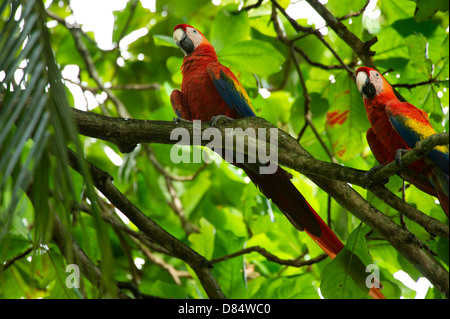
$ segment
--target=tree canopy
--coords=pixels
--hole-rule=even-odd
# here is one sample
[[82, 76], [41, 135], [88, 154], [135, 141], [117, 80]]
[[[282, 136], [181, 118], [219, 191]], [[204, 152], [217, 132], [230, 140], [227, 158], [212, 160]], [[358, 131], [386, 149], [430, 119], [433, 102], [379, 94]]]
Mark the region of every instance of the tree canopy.
[[[173, 0], [155, 1], [153, 7], [137, 0], [128, 0], [124, 9], [115, 11], [111, 49], [99, 46], [93, 34], [76, 21], [69, 1], [5, 1], [0, 6], [0, 298], [274, 298], [279, 299], [370, 298], [364, 280], [376, 269], [386, 298], [414, 298], [416, 293], [393, 275], [402, 270], [414, 280], [425, 276], [432, 284], [425, 298], [436, 299], [449, 297], [449, 222], [437, 199], [402, 181], [394, 163], [367, 180], [365, 173], [378, 164], [368, 145], [365, 132], [370, 127], [361, 96], [355, 84], [355, 71], [360, 65], [379, 69], [401, 98], [426, 111], [436, 132], [449, 132], [449, 1], [427, 1], [305, 0], [303, 4], [321, 16], [325, 25], [318, 28], [310, 20], [293, 18], [289, 0]], [[172, 39], [174, 25], [186, 22], [200, 30], [215, 48], [220, 62], [231, 69], [248, 92], [258, 118], [238, 120], [217, 127], [277, 127], [285, 138], [280, 146], [279, 163], [292, 174], [292, 182], [347, 246], [333, 261], [303, 232], [299, 232], [270, 200], [253, 185], [243, 171], [222, 160], [202, 145], [181, 146], [169, 138], [173, 128], [183, 127], [192, 132], [192, 123], [173, 123], [174, 113], [169, 99], [172, 91], [180, 88], [183, 55]], [[171, 152], [202, 150], [215, 161], [208, 163], [173, 163]], [[430, 150], [434, 145], [448, 145], [448, 133], [436, 135], [404, 156], [405, 161], [424, 157], [418, 148]], [[365, 264], [351, 262], [354, 255]]]

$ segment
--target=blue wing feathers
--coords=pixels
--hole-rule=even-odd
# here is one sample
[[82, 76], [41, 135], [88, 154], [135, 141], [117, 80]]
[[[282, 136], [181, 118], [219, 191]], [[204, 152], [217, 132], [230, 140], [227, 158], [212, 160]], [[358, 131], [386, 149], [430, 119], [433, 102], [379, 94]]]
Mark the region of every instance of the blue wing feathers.
[[428, 157], [430, 157], [448, 176], [449, 174], [449, 153], [444, 153], [434, 149], [429, 152]]
[[[400, 116], [395, 117], [390, 115], [390, 121], [393, 127], [411, 148], [415, 146], [417, 142], [423, 139], [419, 134], [405, 125], [406, 119]], [[441, 168], [443, 172], [449, 175], [449, 153], [444, 152], [434, 149], [429, 152], [428, 157], [437, 165]]]
[[251, 116], [256, 116], [252, 109], [246, 97], [238, 89], [235, 82], [220, 69], [220, 78], [217, 78], [212, 71], [209, 71], [210, 75], [215, 86], [218, 91], [227, 104], [230, 108], [237, 111], [240, 116], [244, 117]]
[[390, 121], [392, 125], [394, 128], [408, 145], [409, 147], [413, 148], [417, 142], [421, 140], [419, 134], [416, 132], [409, 129], [400, 121], [398, 117], [390, 116]]

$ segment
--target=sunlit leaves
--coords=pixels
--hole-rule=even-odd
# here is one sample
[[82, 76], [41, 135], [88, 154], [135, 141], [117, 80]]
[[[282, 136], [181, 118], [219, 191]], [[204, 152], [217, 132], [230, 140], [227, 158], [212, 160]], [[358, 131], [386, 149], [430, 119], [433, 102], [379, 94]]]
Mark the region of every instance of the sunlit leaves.
[[250, 26], [248, 17], [246, 13], [242, 11], [238, 11], [238, 5], [230, 4], [222, 9], [215, 18], [211, 28], [211, 33], [210, 40], [215, 49], [219, 53], [225, 46], [231, 46], [236, 43], [249, 40], [250, 38]]
[[361, 97], [352, 81], [348, 78], [346, 74], [342, 72], [336, 78], [336, 84], [330, 85], [325, 97], [330, 101], [330, 106], [326, 116], [326, 131], [333, 149], [334, 153], [339, 158], [344, 161], [349, 160], [362, 152], [363, 144], [361, 135], [368, 127], [368, 123]]
[[414, 16], [416, 21], [421, 22], [431, 18], [438, 10], [444, 12], [449, 10], [449, 2], [445, 0], [415, 0], [417, 3], [416, 11]]
[[[285, 17], [278, 13], [283, 34], [308, 56], [296, 55], [306, 86], [305, 92], [287, 45], [278, 39], [273, 25], [271, 1], [263, 1], [260, 7], [247, 11], [241, 9], [258, 1], [247, 1], [237, 4], [233, 1], [185, 0], [157, 1], [151, 11], [133, 0], [121, 11], [115, 11], [111, 50], [99, 50], [92, 33], [85, 33], [82, 37], [101, 80], [120, 98], [132, 116], [140, 119], [171, 120], [174, 116], [170, 101], [171, 90], [180, 88], [183, 55], [172, 39], [173, 26], [184, 22], [198, 28], [215, 47], [220, 61], [233, 71], [247, 90], [257, 114], [296, 137], [302, 132], [300, 143], [311, 155], [326, 161], [331, 160], [328, 151], [343, 165], [360, 169], [368, 169], [376, 164], [364, 137], [369, 125], [362, 100], [351, 78], [331, 52], [314, 36], [296, 32]], [[72, 214], [71, 203], [80, 201], [88, 207], [85, 180], [70, 170], [56, 168], [58, 145], [65, 147], [63, 138], [48, 145], [45, 133], [50, 114], [53, 121], [64, 120], [64, 113], [50, 113], [43, 111], [48, 91], [45, 64], [40, 63], [40, 52], [30, 49], [42, 40], [38, 33], [28, 35], [28, 24], [21, 26], [8, 18], [9, 6], [1, 15], [0, 47], [10, 48], [0, 51], [0, 71], [1, 87], [7, 94], [0, 118], [0, 178], [2, 182], [0, 207], [9, 207], [17, 182], [28, 182], [19, 164], [29, 169], [36, 184], [41, 186], [29, 198], [18, 191], [16, 211], [10, 220], [11, 237], [1, 243], [1, 261], [9, 261], [33, 248], [0, 275], [0, 297], [97, 298], [99, 290], [83, 277], [84, 291], [69, 289], [64, 285], [66, 261], [55, 245], [37, 246], [38, 240], [45, 241], [51, 237], [52, 213], [67, 214], [72, 236], [94, 262], [111, 267], [115, 280], [135, 282], [141, 292], [165, 298], [206, 298], [200, 282], [191, 269], [180, 259], [152, 250], [164, 265], [192, 275], [176, 281], [170, 272], [147, 256], [134, 240], [108, 225], [107, 238], [112, 246], [113, 258], [104, 263], [102, 237], [94, 217], [86, 213]], [[280, 258], [309, 260], [322, 252], [310, 238], [293, 228], [285, 216], [250, 183], [243, 172], [223, 162], [212, 163], [190, 181], [177, 181], [176, 176], [193, 176], [203, 164], [173, 163], [170, 158], [170, 145], [151, 145], [161, 167], [174, 179], [170, 190], [162, 172], [150, 161], [144, 149], [139, 147], [132, 153], [123, 156], [125, 162], [118, 169], [105, 154], [104, 147], [118, 148], [100, 140], [80, 137], [87, 159], [114, 177], [114, 185], [149, 217], [207, 259], [214, 260], [251, 246], [260, 246]], [[319, 298], [318, 286], [325, 298], [367, 298], [365, 265], [374, 262], [381, 267], [385, 295], [392, 298], [413, 297], [415, 293], [392, 277], [400, 268], [416, 280], [421, 274], [378, 235], [356, 227], [360, 222], [335, 202], [331, 201], [331, 226], [348, 246], [333, 262], [328, 259], [308, 267], [289, 267], [270, 261], [256, 252], [214, 262], [213, 274], [226, 295], [231, 298]], [[363, 19], [375, 23], [368, 31], [375, 32], [379, 41], [371, 48], [376, 52], [373, 62], [392, 84], [409, 84], [411, 88], [397, 88], [405, 99], [428, 112], [436, 131], [448, 130], [449, 68], [447, 1], [398, 1], [378, 1], [371, 11], [342, 21], [355, 35], [364, 41], [373, 37], [363, 27]], [[73, 80], [83, 93], [78, 99], [96, 99], [100, 106], [92, 111], [118, 117], [116, 107], [97, 86], [75, 44], [71, 31], [74, 25], [59, 24], [50, 28], [52, 49], [58, 66], [77, 65], [80, 70]], [[327, 215], [328, 195], [303, 176], [295, 172], [292, 181], [322, 217]], [[445, 223], [445, 217], [433, 198], [411, 186], [405, 192], [405, 201]], [[407, 218], [404, 224], [448, 266], [448, 241], [440, 238], [436, 240]], [[324, 39], [351, 68], [359, 67], [357, 54], [328, 27], [323, 27]], [[367, 1], [331, 0], [325, 6], [337, 18], [359, 11]], [[390, 218], [400, 223], [399, 213], [363, 188], [352, 187]], [[187, 220], [198, 228], [199, 232], [186, 233], [173, 205], [174, 192]], [[61, 1], [54, 1], [48, 9], [64, 19], [71, 16], [71, 10]], [[17, 76], [9, 67], [25, 74], [24, 81], [12, 89], [3, 85]], [[401, 179], [394, 175], [385, 186], [400, 197]], [[157, 83], [154, 88], [145, 90], [123, 89], [123, 85]], [[69, 127], [62, 121], [60, 125], [47, 131], [53, 134]], [[113, 216], [118, 212], [103, 198], [106, 211]], [[136, 257], [144, 261], [138, 273], [133, 271]], [[298, 19], [298, 23], [306, 27], [313, 26], [310, 19]], [[72, 179], [70, 188], [62, 182], [68, 171]], [[136, 226], [125, 220], [123, 225], [138, 233]], [[290, 0], [277, 1], [284, 8], [288, 7]], [[132, 40], [135, 30], [145, 35]], [[65, 200], [60, 202], [48, 194], [56, 194]], [[310, 125], [306, 125], [305, 114], [311, 115]], [[430, 290], [429, 298], [438, 296], [434, 290]], [[24, 85], [28, 90], [22, 92], [15, 89]], [[35, 115], [35, 121], [28, 121], [25, 117]], [[27, 102], [31, 97], [36, 102], [28, 106]], [[53, 103], [53, 109], [65, 103]]]
[[225, 47], [219, 54], [219, 59], [225, 64], [231, 65], [245, 72], [254, 73], [264, 76], [266, 76], [281, 70], [281, 65], [283, 62], [283, 56], [268, 43], [257, 40], [252, 40], [250, 41], [240, 42], [233, 45]]
[[[333, 261], [328, 264], [323, 270], [322, 275], [321, 293], [325, 298], [352, 299], [361, 299], [367, 297], [369, 289], [368, 284], [366, 281], [369, 271], [365, 268], [372, 264], [372, 258], [369, 256], [363, 232], [363, 228], [359, 226], [351, 233], [344, 248]], [[378, 277], [376, 280], [369, 280], [369, 284], [374, 282], [379, 285]]]

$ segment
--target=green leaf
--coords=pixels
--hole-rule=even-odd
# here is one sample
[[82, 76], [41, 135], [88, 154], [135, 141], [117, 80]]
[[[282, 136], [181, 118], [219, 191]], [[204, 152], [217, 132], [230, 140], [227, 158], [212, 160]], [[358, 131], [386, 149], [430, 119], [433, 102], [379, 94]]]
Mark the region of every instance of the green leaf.
[[206, 219], [202, 218], [199, 223], [200, 225], [199, 229], [199, 233], [192, 233], [188, 238], [192, 245], [192, 248], [207, 259], [211, 259], [213, 255], [214, 250], [215, 236], [215, 232], [214, 228]]
[[321, 293], [326, 298], [339, 298], [337, 299], [347, 298], [352, 299], [367, 298], [369, 289], [366, 285], [369, 273], [365, 267], [372, 264], [372, 259], [368, 253], [365, 239], [360, 226], [351, 233], [343, 250], [337, 255], [333, 261], [326, 265], [322, 273]]
[[[297, 276], [283, 277], [267, 278], [263, 283], [259, 282], [260, 286], [258, 290], [250, 297], [257, 299], [266, 299], [270, 298], [285, 299], [319, 299], [319, 296], [315, 288], [311, 283], [315, 278], [309, 273]], [[255, 285], [255, 280], [249, 281], [249, 289], [253, 289], [252, 285]]]
[[444, 39], [441, 46], [441, 57], [448, 57], [449, 55], [449, 35], [447, 34]]
[[[238, 257], [228, 259], [215, 264], [212, 272], [219, 282], [222, 289], [228, 298], [246, 297], [246, 290], [245, 265], [243, 256], [236, 256]], [[233, 232], [227, 230], [217, 231], [214, 257], [217, 258], [240, 250], [244, 248], [245, 238], [241, 237], [235, 236]]]
[[250, 26], [247, 14], [244, 10], [238, 11], [238, 4], [229, 4], [221, 9], [215, 17], [211, 30], [211, 35], [210, 40], [215, 49], [218, 54], [224, 48], [235, 44], [239, 42], [250, 40]]
[[153, 37], [155, 45], [160, 46], [165, 46], [169, 47], [178, 48], [178, 47], [175, 43], [172, 37], [165, 35], [154, 35]]
[[218, 55], [219, 57], [219, 62], [232, 68], [234, 67], [238, 70], [257, 74], [261, 76], [266, 76], [280, 71], [282, 63], [284, 62], [284, 57], [271, 45], [269, 43], [258, 40], [248, 40], [250, 41], [241, 42], [223, 48]]
[[408, 49], [409, 54], [410, 58], [410, 63], [415, 72], [423, 75], [423, 79], [428, 78], [431, 73], [432, 68], [431, 61], [426, 57], [427, 45], [427, 39], [423, 36], [414, 35], [410, 35], [405, 39], [405, 43]]
[[322, 272], [321, 277], [322, 281], [320, 287], [323, 297], [327, 299], [360, 299], [367, 298], [369, 290], [365, 285], [365, 281], [367, 274], [365, 271], [366, 268], [359, 258], [355, 257], [346, 247], [335, 257], [335, 259], [326, 266]]
[[336, 77], [335, 82], [329, 86], [328, 91], [324, 97], [331, 101], [330, 106], [326, 114], [326, 132], [335, 155], [340, 159], [344, 161], [350, 160], [362, 151], [363, 146], [362, 133], [366, 131], [369, 125], [361, 97], [355, 85], [345, 72], [341, 72]]
[[429, 19], [433, 17], [434, 15], [438, 10], [444, 12], [448, 11], [449, 7], [449, 2], [446, 0], [415, 0], [417, 3], [416, 9], [414, 17], [417, 22], [421, 22]]
[[444, 238], [439, 238], [437, 244], [437, 251], [438, 255], [447, 266], [449, 266], [449, 240]]
[[179, 57], [174, 56], [170, 56], [167, 60], [166, 64], [168, 69], [172, 75], [172, 81], [178, 84], [181, 84], [182, 81], [181, 68], [183, 61], [183, 59]]

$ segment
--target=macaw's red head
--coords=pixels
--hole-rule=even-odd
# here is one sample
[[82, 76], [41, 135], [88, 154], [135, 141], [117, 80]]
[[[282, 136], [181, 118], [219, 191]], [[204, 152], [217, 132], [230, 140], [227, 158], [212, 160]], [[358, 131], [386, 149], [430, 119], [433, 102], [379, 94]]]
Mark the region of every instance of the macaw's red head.
[[371, 68], [367, 67], [360, 67], [356, 72], [356, 84], [358, 89], [362, 96], [366, 99], [371, 99], [377, 96], [382, 93], [391, 93], [393, 92], [392, 88], [389, 83], [385, 80], [379, 72]]
[[189, 25], [185, 24], [180, 24], [175, 26], [173, 36], [173, 38], [178, 47], [182, 50], [186, 57], [191, 54], [200, 46], [203, 45], [210, 45], [209, 41], [206, 38], [200, 31]]

